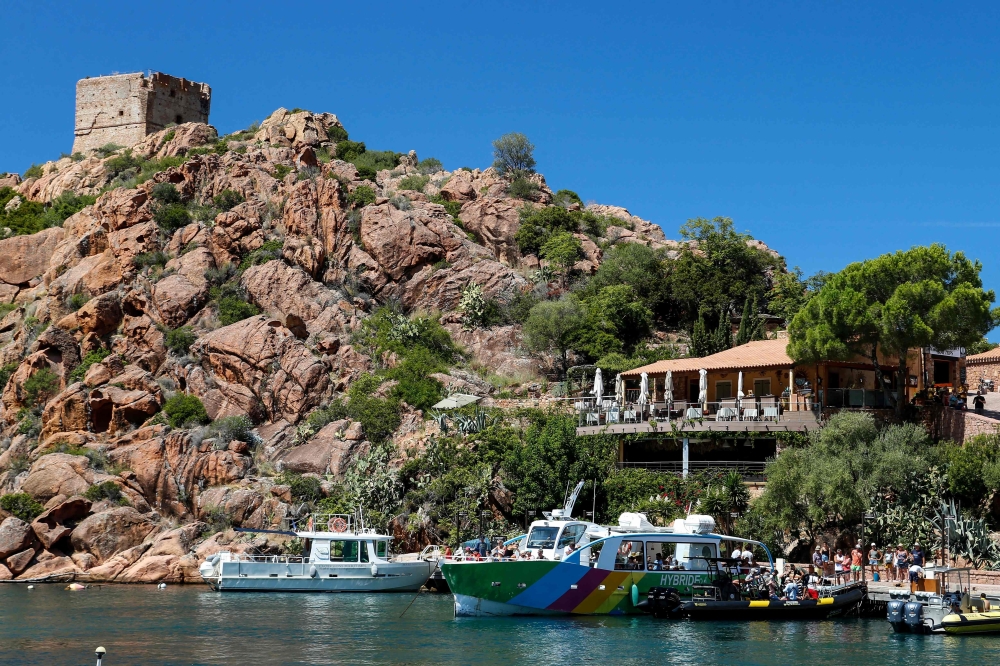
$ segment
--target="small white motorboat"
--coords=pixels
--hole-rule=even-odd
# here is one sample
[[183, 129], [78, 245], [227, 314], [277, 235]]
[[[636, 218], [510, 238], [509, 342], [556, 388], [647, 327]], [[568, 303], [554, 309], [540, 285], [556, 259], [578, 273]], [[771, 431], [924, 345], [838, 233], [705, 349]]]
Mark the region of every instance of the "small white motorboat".
[[311, 516], [305, 531], [279, 532], [303, 539], [303, 556], [283, 555], [253, 555], [219, 551], [200, 565], [199, 571], [203, 579], [216, 591], [348, 592], [403, 592], [419, 590], [438, 567], [437, 557], [430, 553], [393, 556], [390, 547], [392, 538], [365, 527], [359, 517], [337, 514]]

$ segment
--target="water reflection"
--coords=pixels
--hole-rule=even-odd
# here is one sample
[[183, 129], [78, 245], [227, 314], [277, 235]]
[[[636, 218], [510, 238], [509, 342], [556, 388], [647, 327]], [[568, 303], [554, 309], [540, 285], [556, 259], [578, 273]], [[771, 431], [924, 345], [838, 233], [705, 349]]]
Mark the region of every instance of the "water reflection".
[[105, 586], [71, 594], [60, 586], [39, 586], [31, 592], [23, 586], [0, 586], [0, 664], [89, 664], [98, 643], [108, 648], [107, 666], [129, 663], [261, 664], [394, 663], [570, 664], [731, 663], [759, 664], [828, 663], [860, 660], [868, 664], [961, 663], [992, 661], [1000, 642], [988, 637], [896, 636], [884, 621], [848, 619], [817, 623], [707, 623], [658, 621], [645, 617], [515, 618], [454, 618], [451, 597], [436, 595], [392, 595], [218, 594], [201, 587]]

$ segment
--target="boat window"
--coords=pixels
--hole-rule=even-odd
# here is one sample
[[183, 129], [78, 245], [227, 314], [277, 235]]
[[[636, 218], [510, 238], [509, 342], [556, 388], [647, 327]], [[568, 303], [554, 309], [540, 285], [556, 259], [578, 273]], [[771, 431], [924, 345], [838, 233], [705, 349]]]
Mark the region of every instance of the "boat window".
[[645, 568], [644, 546], [642, 541], [631, 541], [623, 540], [616, 555], [615, 566], [615, 570], [637, 570]]
[[526, 548], [531, 549], [550, 549], [554, 547], [556, 538], [558, 531], [558, 527], [537, 526], [532, 528], [528, 536]]
[[582, 565], [596, 567], [599, 561], [603, 547], [606, 542], [600, 541], [595, 544], [585, 546], [581, 551], [581, 557], [580, 561]]
[[565, 526], [558, 542], [557, 548], [563, 549], [568, 545], [576, 545], [586, 532], [586, 526], [582, 524], [573, 524]]
[[340, 562], [358, 562], [358, 541], [330, 541], [330, 560]]
[[646, 569], [658, 571], [665, 570], [677, 570], [681, 568], [676, 556], [676, 542], [646, 542], [647, 556]]
[[360, 562], [369, 562], [369, 547], [372, 542], [360, 542]]
[[716, 557], [714, 548], [712, 544], [702, 543], [676, 543], [675, 556], [681, 569], [690, 570], [703, 570], [708, 569], [708, 558]]
[[387, 556], [387, 542], [381, 540], [376, 542], [376, 556], [385, 559]]

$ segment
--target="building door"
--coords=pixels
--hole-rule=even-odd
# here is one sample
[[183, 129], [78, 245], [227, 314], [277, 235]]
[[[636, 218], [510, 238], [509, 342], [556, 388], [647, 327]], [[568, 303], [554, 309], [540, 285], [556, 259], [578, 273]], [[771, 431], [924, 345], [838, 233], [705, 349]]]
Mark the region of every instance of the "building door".
[[933, 369], [934, 377], [934, 384], [951, 384], [950, 362], [935, 360]]
[[688, 402], [695, 402], [698, 400], [699, 392], [699, 380], [695, 379], [691, 379], [688, 383]]
[[754, 396], [760, 396], [771, 395], [771, 379], [754, 379]]

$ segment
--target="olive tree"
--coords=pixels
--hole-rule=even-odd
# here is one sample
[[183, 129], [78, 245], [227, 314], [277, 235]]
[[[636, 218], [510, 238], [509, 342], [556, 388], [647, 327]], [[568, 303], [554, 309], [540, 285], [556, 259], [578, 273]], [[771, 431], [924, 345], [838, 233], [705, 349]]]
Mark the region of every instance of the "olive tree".
[[521, 178], [534, 173], [536, 162], [533, 156], [533, 152], [535, 147], [525, 135], [515, 132], [506, 134], [493, 141], [494, 155], [493, 166], [500, 175], [510, 180]]

